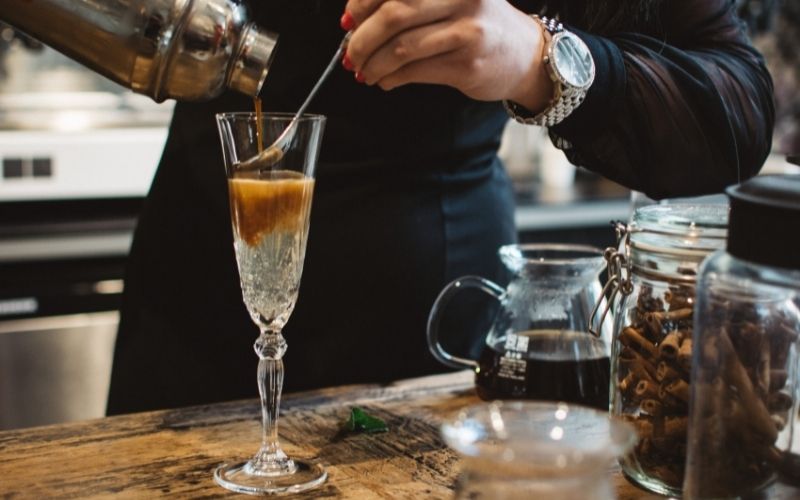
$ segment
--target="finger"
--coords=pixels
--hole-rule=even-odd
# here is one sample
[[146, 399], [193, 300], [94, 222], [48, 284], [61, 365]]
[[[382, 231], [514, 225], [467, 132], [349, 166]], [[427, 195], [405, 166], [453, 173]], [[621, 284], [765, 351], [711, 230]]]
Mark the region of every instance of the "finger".
[[456, 50], [466, 43], [465, 38], [459, 30], [453, 29], [451, 21], [441, 21], [400, 33], [382, 46], [372, 54], [360, 71], [364, 76], [367, 84], [372, 84], [382, 79], [413, 61], [430, 58], [439, 54]]
[[350, 0], [346, 3], [344, 12], [350, 15], [354, 23], [354, 26], [357, 26], [375, 12], [379, 6], [388, 0]]
[[388, 41], [400, 33], [413, 27], [422, 26], [445, 19], [453, 12], [453, 3], [449, 1], [442, 1], [432, 2], [423, 9], [418, 8], [417, 4], [425, 0], [389, 0], [384, 3], [355, 30], [348, 45], [348, 56], [355, 66], [359, 70], [372, 54]]
[[464, 83], [469, 79], [468, 75], [471, 68], [467, 58], [461, 55], [461, 49], [449, 52], [441, 53], [431, 57], [414, 61], [403, 66], [379, 80], [376, 84], [384, 90], [390, 90], [409, 83], [416, 83], [437, 84], [451, 86], [463, 91]]

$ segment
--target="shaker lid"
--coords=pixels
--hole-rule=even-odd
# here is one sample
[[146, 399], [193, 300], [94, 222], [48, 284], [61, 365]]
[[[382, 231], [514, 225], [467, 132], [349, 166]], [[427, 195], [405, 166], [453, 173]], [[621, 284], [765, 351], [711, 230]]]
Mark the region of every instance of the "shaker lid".
[[761, 264], [785, 268], [800, 269], [800, 254], [792, 244], [800, 231], [800, 175], [762, 175], [738, 185], [729, 187], [726, 191], [730, 199], [729, 231], [727, 248], [729, 253], [739, 258]]

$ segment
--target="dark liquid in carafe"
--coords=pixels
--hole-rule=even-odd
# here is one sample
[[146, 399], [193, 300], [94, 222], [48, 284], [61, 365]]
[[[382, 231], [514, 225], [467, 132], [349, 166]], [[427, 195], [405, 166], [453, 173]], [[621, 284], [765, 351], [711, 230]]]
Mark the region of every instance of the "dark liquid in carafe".
[[601, 339], [584, 332], [552, 330], [543, 330], [517, 333], [515, 338], [495, 346], [486, 345], [480, 357], [479, 367], [476, 371], [476, 387], [478, 396], [483, 400], [506, 399], [521, 399], [561, 401], [581, 404], [608, 411], [609, 396], [610, 362]]

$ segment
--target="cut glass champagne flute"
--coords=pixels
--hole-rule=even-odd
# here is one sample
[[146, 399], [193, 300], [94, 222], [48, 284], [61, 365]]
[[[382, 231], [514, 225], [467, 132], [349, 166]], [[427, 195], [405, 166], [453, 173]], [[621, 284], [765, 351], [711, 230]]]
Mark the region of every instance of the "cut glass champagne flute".
[[[256, 170], [241, 168], [242, 162], [259, 152], [256, 113], [229, 113], [217, 115], [217, 122], [222, 144], [228, 183], [235, 250], [244, 302], [251, 317], [260, 330], [254, 349], [259, 358], [257, 378], [261, 399], [263, 427], [262, 445], [254, 457], [246, 461], [221, 465], [214, 473], [215, 481], [223, 487], [241, 493], [257, 494], [301, 492], [324, 482], [328, 474], [317, 464], [290, 459], [282, 450], [278, 438], [278, 415], [284, 372], [282, 358], [288, 346], [281, 332], [291, 314], [297, 299], [307, 240], [315, 169], [326, 117], [315, 115], [302, 115], [296, 122], [294, 135], [282, 158], [267, 168]], [[282, 133], [293, 119], [292, 114], [263, 114], [261, 118], [264, 140], [271, 142]]]

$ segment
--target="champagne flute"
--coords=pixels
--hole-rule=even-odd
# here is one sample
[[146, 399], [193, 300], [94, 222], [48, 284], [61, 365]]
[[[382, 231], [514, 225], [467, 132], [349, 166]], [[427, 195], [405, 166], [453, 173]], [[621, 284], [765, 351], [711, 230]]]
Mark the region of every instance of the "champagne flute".
[[303, 115], [296, 124], [296, 132], [282, 159], [261, 169], [240, 168], [243, 162], [257, 154], [265, 142], [270, 145], [292, 121], [292, 114], [261, 114], [243, 112], [219, 114], [217, 119], [228, 180], [230, 206], [234, 237], [234, 244], [244, 302], [251, 317], [261, 332], [253, 347], [259, 358], [257, 378], [261, 400], [263, 431], [261, 447], [251, 460], [218, 466], [214, 474], [215, 482], [230, 490], [248, 494], [295, 493], [312, 488], [324, 482], [328, 474], [319, 465], [290, 459], [282, 450], [278, 438], [278, 413], [284, 373], [282, 358], [288, 346], [281, 332], [296, 303], [303, 266], [314, 182], [314, 174], [326, 117], [318, 115]]

